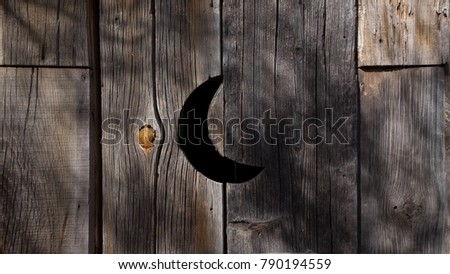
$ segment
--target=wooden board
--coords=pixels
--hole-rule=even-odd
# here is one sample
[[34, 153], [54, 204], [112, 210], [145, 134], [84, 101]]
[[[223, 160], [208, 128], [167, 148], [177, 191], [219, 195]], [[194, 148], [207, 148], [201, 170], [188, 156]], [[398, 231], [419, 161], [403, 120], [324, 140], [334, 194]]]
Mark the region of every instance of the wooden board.
[[[154, 151], [147, 156], [135, 141], [135, 133], [147, 120], [155, 117], [153, 108], [154, 102], [152, 74], [152, 31], [151, 6], [145, 1], [134, 4], [116, 1], [100, 1], [100, 32], [102, 99], [102, 115], [104, 136], [102, 140], [103, 180], [103, 253], [136, 253], [155, 252], [155, 180], [158, 152]], [[106, 134], [109, 126], [118, 130], [116, 140]], [[161, 131], [156, 123], [151, 123], [159, 135]], [[127, 119], [141, 120], [140, 124], [135, 124]], [[106, 122], [111, 125], [104, 126]]]
[[445, 183], [444, 142], [444, 105], [445, 75], [443, 67], [403, 69], [381, 72], [368, 72], [360, 71], [361, 91], [361, 239], [362, 253], [440, 253], [445, 251], [447, 247], [445, 233], [448, 215], [446, 205], [448, 199]]
[[358, 217], [358, 137], [357, 131], [358, 111], [358, 88], [356, 62], [356, 23], [357, 12], [354, 1], [337, 1], [325, 1], [322, 41], [315, 41], [319, 44], [318, 51], [318, 60], [319, 64], [316, 77], [316, 115], [326, 125], [318, 132], [325, 138], [317, 148], [317, 198], [316, 203], [318, 228], [317, 233], [318, 253], [356, 253], [358, 246]]
[[[357, 252], [357, 246], [357, 162], [356, 130], [357, 96], [355, 43], [356, 11], [354, 1], [264, 1], [255, 6], [253, 2], [235, 0], [223, 2], [223, 32], [225, 120], [254, 118], [261, 140], [252, 145], [246, 143], [239, 145], [240, 138], [244, 135], [238, 127], [228, 126], [225, 131], [226, 138], [235, 142], [226, 144], [225, 153], [229, 158], [252, 165], [264, 166], [265, 170], [256, 178], [243, 185], [227, 185], [227, 227], [228, 253], [300, 252]], [[324, 118], [326, 108], [334, 108], [335, 116], [351, 117], [342, 128], [350, 143], [346, 146], [336, 143], [328, 145], [318, 144], [317, 140], [301, 141], [288, 145], [286, 138], [294, 136], [274, 133], [270, 136], [268, 123], [271, 117], [281, 124], [281, 133], [284, 126], [292, 133], [294, 129], [301, 129], [304, 122], [309, 118]], [[311, 136], [315, 137], [318, 133], [312, 125]], [[290, 121], [281, 119], [291, 119], [292, 125], [284, 125]]]
[[359, 66], [416, 65], [443, 64], [448, 62], [449, 52], [449, 27], [448, 23], [449, 1], [445, 0], [359, 0], [359, 23], [358, 40]]
[[447, 249], [446, 253], [450, 253], [450, 81], [449, 66], [447, 63], [446, 72], [447, 72], [446, 77], [445, 100], [445, 158], [445, 167], [446, 171], [447, 193], [448, 202], [447, 203], [448, 214], [447, 233]]
[[1, 200], [0, 253], [88, 253], [88, 223], [89, 151], [89, 71], [85, 69], [62, 69], [0, 68], [0, 95], [2, 99], [0, 106], [1, 140], [0, 164], [2, 171], [0, 196]]
[[221, 75], [220, 50], [220, 0], [196, 0], [194, 1], [156, 1], [155, 14], [155, 55], [155, 71], [156, 93], [159, 113], [163, 121], [172, 121], [171, 125], [165, 124], [165, 134], [159, 166], [159, 177], [157, 187], [157, 253], [223, 253], [223, 190], [222, 185], [209, 180], [193, 168], [187, 160], [175, 141], [177, 131], [175, 122], [185, 100], [194, 89], [210, 77]]
[[[103, 145], [103, 179], [104, 253], [219, 253], [223, 251], [222, 199], [222, 186], [207, 180], [192, 167], [176, 144], [176, 119], [184, 101], [195, 87], [212, 76], [220, 74], [220, 60], [219, 1], [157, 1], [154, 7], [150, 1], [121, 2], [110, 0], [101, 0], [100, 5], [100, 31], [102, 82], [102, 109], [103, 119], [122, 119], [121, 129], [128, 119], [143, 121], [132, 127], [125, 126], [124, 138], [114, 145]], [[158, 138], [156, 147], [146, 155], [136, 142], [135, 131], [145, 122], [155, 128]]]
[[17, 0], [2, 0], [0, 7], [0, 65], [35, 65], [58, 66], [88, 66], [86, 0], [75, 1], [71, 0], [35, 0], [31, 1]]

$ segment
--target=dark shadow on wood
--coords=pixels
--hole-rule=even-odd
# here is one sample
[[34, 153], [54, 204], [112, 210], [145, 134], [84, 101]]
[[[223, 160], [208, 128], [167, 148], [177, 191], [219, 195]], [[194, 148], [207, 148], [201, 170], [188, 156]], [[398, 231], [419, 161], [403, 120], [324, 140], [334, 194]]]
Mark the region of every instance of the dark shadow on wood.
[[3, 36], [2, 55], [3, 65], [40, 66], [38, 65], [51, 66], [81, 67], [88, 66], [87, 32], [86, 23], [86, 0], [81, 1], [61, 0], [42, 0], [26, 1], [4, 0], [0, 8], [0, 12], [3, 12], [4, 20], [0, 23], [3, 27], [1, 35]]
[[0, 217], [2, 225], [0, 229], [1, 239], [1, 253], [84, 253], [88, 251], [88, 161], [88, 141], [89, 103], [88, 89], [89, 73], [88, 69], [10, 68], [0, 68], [3, 103], [1, 107], [2, 136], [1, 141], [2, 167], [1, 188], [2, 212]]
[[[227, 189], [228, 253], [284, 252], [305, 253], [357, 253], [357, 120], [356, 35], [356, 2], [328, 1], [265, 1], [257, 6], [250, 1], [224, 1], [223, 33], [224, 37], [224, 75], [225, 121], [235, 118], [264, 118], [265, 111], [271, 111], [272, 117], [278, 121], [291, 118], [295, 123], [288, 128], [284, 128], [253, 146], [240, 145], [241, 132], [239, 128], [225, 130], [226, 137], [235, 140], [234, 145], [225, 147], [226, 156], [240, 161], [266, 167], [262, 174], [250, 182], [240, 185], [229, 185]], [[294, 145], [285, 143], [284, 130], [302, 129], [302, 123], [311, 117], [325, 121], [325, 110], [333, 107], [335, 117], [349, 117], [348, 121], [342, 129], [350, 144], [324, 144], [318, 140], [308, 143], [301, 141]], [[261, 139], [270, 135], [266, 127], [259, 125]], [[311, 134], [325, 136], [321, 130], [312, 130]]]
[[446, 240], [447, 207], [448, 195], [445, 184], [444, 141], [443, 107], [444, 103], [444, 75], [442, 67], [429, 67], [387, 72], [360, 72], [361, 86], [361, 150], [362, 234], [361, 253], [443, 253], [448, 247]]

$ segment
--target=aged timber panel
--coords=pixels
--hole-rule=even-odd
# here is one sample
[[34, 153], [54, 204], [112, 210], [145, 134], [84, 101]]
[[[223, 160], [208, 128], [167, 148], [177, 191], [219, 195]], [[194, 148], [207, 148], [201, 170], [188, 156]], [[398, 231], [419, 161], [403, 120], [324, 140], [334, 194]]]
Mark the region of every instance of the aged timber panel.
[[84, 69], [62, 69], [0, 68], [0, 93], [2, 100], [0, 107], [0, 122], [2, 126], [0, 163], [2, 167], [1, 188], [0, 193], [1, 201], [0, 253], [88, 253], [88, 224], [89, 152], [89, 71]]
[[446, 167], [445, 165], [446, 173], [447, 199], [448, 203], [447, 204], [448, 215], [447, 234], [447, 253], [450, 253], [450, 81], [449, 66], [447, 63], [446, 70], [446, 79], [445, 98], [445, 151], [446, 151], [445, 155], [445, 159]]
[[[190, 165], [175, 142], [176, 119], [184, 101], [193, 89], [209, 77], [220, 74], [220, 24], [219, 1], [152, 1], [132, 1], [101, 0], [100, 13], [102, 88], [102, 119], [111, 121], [104, 123], [103, 162], [104, 253], [194, 253], [199, 252], [218, 253], [223, 252], [222, 197], [222, 186], [207, 180]], [[157, 136], [156, 146], [149, 152], [145, 153], [136, 142], [135, 133], [144, 122], [155, 128]], [[121, 137], [114, 141], [114, 135]]]
[[442, 64], [448, 62], [449, 52], [449, 27], [448, 23], [449, 1], [445, 0], [359, 0], [359, 27], [358, 36], [359, 66], [402, 65]]
[[[154, 253], [155, 239], [155, 176], [157, 172], [157, 157], [159, 148], [154, 148], [151, 153], [146, 154], [136, 142], [135, 134], [144, 123], [155, 116], [153, 109], [154, 100], [152, 74], [152, 31], [153, 27], [150, 1], [100, 1], [100, 30], [101, 64], [103, 137], [102, 141], [103, 183], [103, 253]], [[160, 135], [161, 130], [155, 122], [151, 124]]]
[[447, 247], [445, 233], [447, 222], [447, 211], [446, 204], [448, 200], [445, 183], [444, 142], [444, 105], [445, 73], [443, 67], [429, 67], [394, 70], [383, 72], [368, 72], [360, 71], [361, 93], [361, 251], [365, 253], [440, 253], [445, 251]]
[[220, 50], [220, 0], [196, 0], [194, 1], [156, 1], [155, 12], [155, 71], [156, 93], [159, 113], [165, 126], [164, 144], [162, 150], [158, 171], [159, 175], [157, 187], [157, 238], [156, 253], [223, 253], [223, 186], [208, 179], [194, 169], [187, 160], [175, 141], [177, 131], [175, 122], [186, 99], [195, 88], [210, 77], [220, 75], [221, 71]]
[[86, 0], [35, 0], [31, 1], [19, 0], [2, 0], [0, 7], [0, 65], [38, 65], [61, 66], [88, 66]]
[[[357, 164], [356, 131], [357, 95], [355, 43], [356, 6], [354, 1], [262, 1], [256, 5], [250, 1], [223, 1], [223, 42], [225, 121], [241, 119], [245, 133], [232, 123], [226, 127], [225, 138], [227, 142], [224, 153], [230, 158], [252, 165], [264, 166], [265, 170], [255, 179], [243, 185], [227, 185], [227, 225], [228, 253], [288, 252], [357, 252]], [[341, 129], [347, 142], [327, 137], [317, 118], [324, 123], [332, 123], [331, 112], [336, 117], [349, 117]]]

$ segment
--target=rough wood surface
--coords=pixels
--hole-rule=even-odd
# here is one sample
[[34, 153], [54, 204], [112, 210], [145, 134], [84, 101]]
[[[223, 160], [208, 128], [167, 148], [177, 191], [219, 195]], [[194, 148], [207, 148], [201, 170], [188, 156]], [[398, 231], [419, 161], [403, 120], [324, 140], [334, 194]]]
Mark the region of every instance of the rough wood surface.
[[[225, 120], [270, 117], [280, 122], [278, 135], [275, 126], [270, 136], [269, 127], [261, 125], [270, 121], [254, 121], [256, 129], [260, 132], [261, 141], [253, 145], [239, 145], [239, 139], [244, 136], [238, 127], [227, 127], [225, 133], [226, 139], [235, 140], [233, 145], [227, 143], [225, 153], [228, 157], [247, 164], [264, 166], [265, 170], [255, 179], [243, 185], [227, 185], [227, 223], [228, 253], [291, 252], [357, 252], [357, 241], [356, 128], [357, 96], [355, 44], [356, 6], [354, 1], [264, 1], [255, 6], [252, 1], [223, 1], [223, 32]], [[286, 141], [295, 129], [301, 129], [303, 122], [310, 118], [324, 118], [326, 108], [334, 108], [335, 116], [351, 117], [341, 129], [350, 141], [349, 145], [337, 144], [318, 144], [318, 140], [311, 140], [308, 145], [303, 141], [289, 145]], [[314, 137], [320, 132], [312, 130], [310, 135]], [[281, 119], [293, 119], [293, 124], [288, 126], [289, 121]], [[297, 131], [296, 138], [303, 135]], [[283, 134], [284, 129], [288, 130], [288, 134]]]
[[[152, 253], [155, 249], [155, 189], [157, 170], [157, 153], [156, 149], [150, 154], [145, 154], [136, 141], [135, 135], [138, 129], [147, 121], [160, 135], [161, 131], [157, 123], [153, 123], [147, 120], [155, 117], [153, 107], [154, 101], [152, 75], [152, 18], [150, 1], [140, 1], [135, 3], [120, 1], [100, 1], [100, 32], [101, 64], [103, 139], [102, 143], [103, 167], [103, 252], [108, 253]], [[107, 130], [113, 127], [117, 132]], [[115, 137], [107, 133], [116, 133]]]
[[450, 81], [449, 64], [447, 64], [446, 69], [446, 77], [445, 100], [445, 152], [446, 150], [445, 157], [446, 172], [447, 192], [447, 208], [448, 212], [447, 235], [447, 252], [445, 253], [450, 253]]
[[84, 69], [62, 69], [0, 68], [0, 95], [2, 99], [0, 106], [1, 140], [0, 164], [2, 171], [0, 196], [1, 200], [0, 253], [84, 253], [88, 252], [89, 127], [89, 71]]
[[86, 0], [72, 1], [74, 0], [35, 0], [31, 1], [19, 0], [2, 0], [0, 7], [0, 65], [38, 65], [61, 66], [88, 66], [87, 29], [86, 25], [87, 21], [86, 16]]
[[445, 235], [447, 220], [446, 204], [448, 200], [445, 183], [444, 144], [444, 105], [445, 75], [443, 67], [433, 67], [429, 68], [416, 68], [379, 72], [368, 72], [360, 71], [361, 92], [361, 245], [363, 253], [443, 253], [447, 247]]
[[441, 64], [448, 62], [449, 52], [449, 27], [448, 23], [449, 1], [445, 0], [359, 0], [359, 27], [358, 36], [359, 66], [412, 65]]
[[[155, 52], [156, 91], [158, 102], [158, 108], [163, 121], [178, 119], [179, 111], [182, 107], [185, 100], [195, 88], [210, 77], [221, 75], [220, 50], [220, 0], [196, 0], [194, 1], [156, 1], [155, 13], [156, 19]], [[223, 196], [222, 185], [209, 180], [195, 170], [189, 163], [175, 141], [177, 129], [174, 122], [165, 126], [165, 133], [159, 168], [159, 178], [157, 188], [157, 253], [223, 253], [223, 208]]]
[[[193, 89], [209, 77], [220, 74], [220, 24], [219, 1], [157, 1], [154, 7], [147, 1], [121, 2], [109, 0], [101, 0], [100, 5], [101, 59], [102, 69], [102, 106], [103, 120], [110, 118], [122, 119], [121, 129], [125, 123], [124, 139], [114, 145], [103, 145], [104, 251], [108, 253], [202, 253], [219, 253], [223, 251], [222, 198], [222, 186], [208, 181], [190, 165], [176, 143], [176, 119], [184, 101]], [[156, 130], [158, 138], [156, 147], [147, 154], [136, 144], [135, 133], [139, 126], [127, 127], [127, 119], [133, 119], [150, 124]], [[122, 117], [125, 110], [127, 115]]]

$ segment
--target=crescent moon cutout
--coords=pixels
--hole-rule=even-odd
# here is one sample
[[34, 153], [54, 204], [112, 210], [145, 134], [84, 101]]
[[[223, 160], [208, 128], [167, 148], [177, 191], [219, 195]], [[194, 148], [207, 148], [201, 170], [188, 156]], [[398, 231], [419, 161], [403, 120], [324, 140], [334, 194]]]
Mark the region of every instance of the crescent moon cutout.
[[194, 167], [198, 171], [210, 179], [222, 183], [243, 183], [257, 176], [264, 168], [238, 163], [219, 154], [208, 135], [208, 127], [207, 120], [209, 107], [215, 95], [223, 80], [223, 76], [217, 76], [208, 80], [195, 89], [187, 99], [180, 113], [178, 124], [178, 144], [188, 160]]

